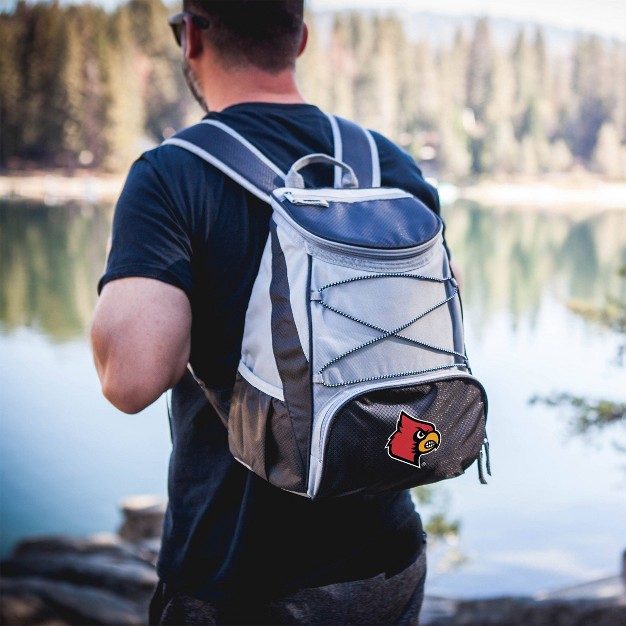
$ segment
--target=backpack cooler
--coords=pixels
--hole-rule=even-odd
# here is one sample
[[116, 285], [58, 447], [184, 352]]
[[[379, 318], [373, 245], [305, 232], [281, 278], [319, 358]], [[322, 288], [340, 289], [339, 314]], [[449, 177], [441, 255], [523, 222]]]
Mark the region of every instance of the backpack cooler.
[[[163, 142], [187, 149], [210, 163], [273, 208], [270, 230], [246, 314], [241, 360], [229, 407], [219, 404], [216, 393], [199, 382], [227, 423], [230, 451], [242, 464], [277, 487], [314, 499], [408, 488], [458, 476], [477, 459], [480, 481], [484, 482], [481, 449], [488, 451], [485, 428], [487, 401], [483, 387], [471, 373], [465, 350], [461, 304], [443, 240], [441, 219], [416, 197], [399, 188], [381, 188], [377, 148], [370, 132], [351, 122], [329, 115], [334, 137], [335, 155], [311, 154], [297, 161], [286, 175], [243, 137], [221, 122], [204, 120]], [[301, 172], [308, 164], [321, 162], [335, 168], [334, 188], [306, 188]]]

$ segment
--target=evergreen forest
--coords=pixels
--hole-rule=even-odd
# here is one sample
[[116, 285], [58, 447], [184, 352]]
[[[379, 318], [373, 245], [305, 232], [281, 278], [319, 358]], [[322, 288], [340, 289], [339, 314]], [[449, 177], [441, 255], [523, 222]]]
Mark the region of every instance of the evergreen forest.
[[[390, 136], [416, 157], [426, 172], [457, 183], [482, 176], [501, 177], [587, 172], [614, 180], [626, 180], [626, 43], [583, 34], [573, 36], [566, 46], [552, 45], [549, 31], [521, 26], [515, 36], [504, 41], [494, 35], [493, 24], [485, 17], [459, 27], [454, 36], [433, 42], [432, 38], [412, 35], [400, 15], [388, 12], [339, 11], [332, 14], [309, 14], [310, 40], [298, 68], [300, 86], [311, 103], [359, 121]], [[158, 0], [131, 0], [108, 12], [94, 5], [62, 5], [57, 1], [34, 3], [20, 0], [10, 12], [0, 13], [0, 171], [55, 168], [122, 172], [139, 153], [203, 115], [187, 91], [180, 67], [180, 55], [166, 21], [171, 9]]]

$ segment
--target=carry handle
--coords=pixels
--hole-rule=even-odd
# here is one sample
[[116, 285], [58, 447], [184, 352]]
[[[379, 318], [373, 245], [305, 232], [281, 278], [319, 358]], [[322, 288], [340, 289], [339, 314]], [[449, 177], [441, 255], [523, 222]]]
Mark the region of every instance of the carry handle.
[[299, 170], [314, 163], [326, 163], [338, 166], [344, 170], [341, 182], [341, 187], [354, 188], [358, 188], [358, 180], [354, 171], [350, 166], [328, 155], [321, 153], [317, 153], [303, 156], [293, 164], [286, 176], [285, 182], [285, 186], [300, 189], [305, 189], [305, 184], [302, 175], [298, 173]]

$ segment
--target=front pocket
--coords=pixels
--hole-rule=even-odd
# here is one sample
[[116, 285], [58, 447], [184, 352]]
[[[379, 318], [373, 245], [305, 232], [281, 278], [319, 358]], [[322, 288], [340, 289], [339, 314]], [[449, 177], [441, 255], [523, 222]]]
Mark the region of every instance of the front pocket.
[[344, 495], [360, 492], [373, 493], [394, 489], [402, 489], [436, 482], [460, 475], [478, 458], [485, 436], [486, 402], [483, 388], [472, 377], [464, 376], [409, 386], [366, 393], [348, 402], [333, 417], [325, 437], [322, 474], [315, 498]]

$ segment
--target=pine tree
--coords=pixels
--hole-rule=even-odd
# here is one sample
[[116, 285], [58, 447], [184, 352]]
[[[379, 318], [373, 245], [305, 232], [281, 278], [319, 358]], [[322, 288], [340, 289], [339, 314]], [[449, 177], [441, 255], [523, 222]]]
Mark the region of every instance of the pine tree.
[[573, 159], [572, 154], [566, 143], [563, 139], [558, 139], [550, 145], [550, 171], [557, 173], [567, 172], [573, 166]]
[[483, 146], [482, 169], [483, 173], [512, 173], [518, 168], [519, 150], [512, 120], [514, 111], [515, 85], [511, 63], [505, 54], [495, 50], [493, 59], [492, 88], [485, 112], [485, 130]]
[[435, 56], [431, 46], [427, 39], [419, 42], [414, 46], [412, 79], [416, 86], [415, 100], [413, 104], [413, 108], [417, 124], [420, 129], [432, 131], [436, 127], [440, 110], [439, 83], [440, 79], [435, 62]]
[[378, 122], [377, 117], [380, 110], [380, 95], [377, 91], [375, 60], [377, 52], [377, 41], [380, 34], [380, 24], [377, 16], [368, 19], [361, 12], [351, 12], [349, 19], [349, 42], [350, 52], [353, 59], [352, 67], [348, 66], [353, 78], [351, 82], [353, 91], [353, 117], [367, 126], [376, 126]]
[[161, 142], [168, 128], [182, 128], [186, 115], [186, 108], [190, 101], [180, 68], [181, 62], [180, 51], [175, 45], [167, 23], [168, 11], [161, 0], [132, 0], [127, 4], [133, 39], [136, 44], [134, 52], [136, 66], [144, 71], [139, 74], [143, 93], [144, 106], [146, 110], [145, 129], [147, 136], [154, 142]]
[[58, 101], [64, 112], [58, 144], [56, 148], [59, 160], [72, 170], [77, 166], [80, 155], [85, 148], [84, 129], [84, 111], [85, 79], [83, 71], [84, 58], [77, 14], [80, 10], [73, 7], [66, 12], [63, 30], [63, 56], [60, 63], [58, 80], [59, 86]]
[[351, 22], [353, 18], [349, 13], [338, 13], [335, 17], [331, 34], [330, 55], [330, 62], [333, 77], [331, 94], [332, 110], [346, 117], [354, 117], [355, 91], [354, 84], [356, 69], [356, 62], [354, 57], [353, 30]]
[[304, 15], [308, 26], [309, 35], [306, 50], [296, 66], [299, 86], [306, 99], [315, 104], [324, 110], [332, 110], [332, 100], [331, 85], [333, 81], [332, 68], [330, 62], [329, 40], [331, 32], [325, 33], [324, 23], [318, 24], [315, 14], [308, 14]]
[[82, 165], [97, 167], [101, 166], [105, 153], [106, 147], [104, 135], [106, 131], [106, 107], [107, 103], [105, 95], [106, 68], [109, 58], [108, 53], [109, 44], [108, 37], [110, 16], [102, 9], [94, 6], [86, 5], [81, 6], [77, 18], [77, 30], [81, 35], [81, 48], [82, 66], [81, 70], [82, 90], [82, 115], [81, 119], [83, 140], [83, 149], [79, 155], [79, 159]]
[[626, 176], [626, 164], [623, 159], [626, 146], [621, 145], [619, 134], [614, 124], [605, 121], [598, 135], [598, 139], [592, 157], [592, 166], [598, 172], [610, 178], [622, 178]]
[[144, 106], [139, 68], [136, 63], [137, 58], [128, 8], [122, 5], [112, 16], [108, 38], [109, 46], [107, 53], [108, 62], [105, 69], [104, 96], [106, 101], [104, 130], [103, 135], [104, 144], [103, 165], [109, 170], [125, 170], [140, 151], [144, 125]]
[[482, 174], [488, 166], [488, 161], [485, 149], [485, 122], [488, 105], [495, 87], [493, 83], [494, 50], [491, 38], [490, 26], [486, 17], [476, 20], [473, 37], [470, 47], [469, 53], [467, 87], [467, 107], [472, 111], [477, 123], [476, 129], [470, 143], [470, 150], [472, 158], [472, 171], [477, 174]]
[[626, 45], [618, 42], [613, 42], [608, 53], [608, 67], [606, 71], [613, 79], [613, 84], [609, 91], [609, 95], [611, 104], [611, 119], [615, 127], [619, 138], [622, 143], [626, 143]]
[[484, 120], [488, 103], [493, 89], [494, 89], [493, 80], [494, 48], [491, 37], [491, 28], [487, 18], [481, 18], [476, 21], [469, 51], [467, 87], [467, 106], [473, 110], [477, 120], [481, 122]]
[[24, 81], [20, 66], [20, 60], [23, 53], [22, 44], [24, 37], [23, 20], [21, 15], [25, 7], [20, 3], [14, 15], [0, 14], [0, 40], [2, 44], [0, 48], [0, 130], [0, 170], [7, 167], [20, 153], [22, 142], [22, 131], [21, 114], [23, 87]]
[[48, 5], [37, 4], [29, 7], [21, 70], [25, 79], [22, 106], [23, 144], [23, 155], [49, 165], [55, 163], [58, 154], [59, 140], [62, 136], [65, 118], [63, 86], [58, 79], [61, 69], [66, 57], [65, 32], [65, 23], [63, 10], [56, 1]]
[[373, 75], [374, 93], [378, 94], [375, 100], [377, 107], [376, 113], [367, 120], [370, 126], [375, 128], [393, 139], [397, 139], [400, 133], [399, 121], [400, 117], [401, 91], [401, 75], [399, 71], [399, 59], [405, 51], [407, 44], [402, 26], [398, 21], [397, 17], [391, 15], [379, 20], [373, 59], [371, 64]]
[[437, 163], [441, 175], [456, 182], [464, 179], [470, 174], [472, 165], [471, 158], [468, 148], [468, 141], [462, 125], [462, 117], [458, 112], [448, 109], [439, 121], [437, 157]]
[[574, 67], [572, 89], [576, 96], [576, 104], [575, 117], [569, 130], [570, 142], [574, 154], [587, 162], [591, 159], [592, 152], [595, 146], [600, 129], [607, 119], [607, 107], [602, 93], [604, 58], [604, 47], [600, 39], [596, 36], [579, 38], [574, 51]]
[[442, 48], [436, 57], [435, 72], [438, 91], [436, 118], [436, 127], [438, 136], [437, 163], [441, 176], [450, 178], [455, 181], [462, 180], [470, 174], [472, 162], [468, 146], [470, 136], [475, 130], [474, 124], [468, 125], [467, 120], [474, 120], [474, 115], [466, 108], [467, 80], [468, 76], [467, 67], [469, 46], [462, 29], [458, 27], [450, 48]]

